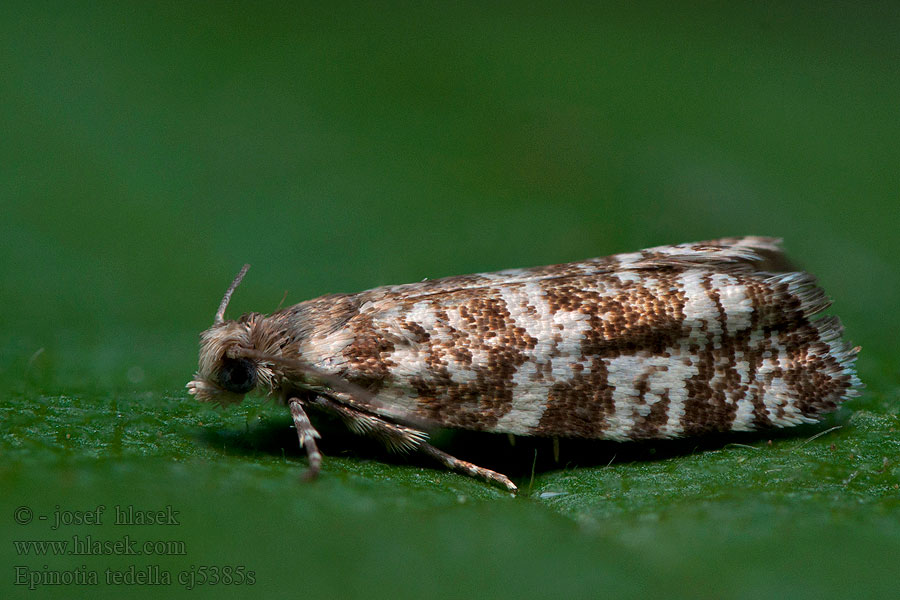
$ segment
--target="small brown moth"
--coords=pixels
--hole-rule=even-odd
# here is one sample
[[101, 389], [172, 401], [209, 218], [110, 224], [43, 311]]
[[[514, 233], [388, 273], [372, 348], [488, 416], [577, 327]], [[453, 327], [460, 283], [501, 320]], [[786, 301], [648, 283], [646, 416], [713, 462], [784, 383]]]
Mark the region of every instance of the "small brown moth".
[[199, 369], [187, 388], [197, 399], [222, 405], [240, 402], [247, 393], [258, 390], [288, 406], [309, 461], [308, 476], [315, 477], [322, 461], [315, 440], [320, 436], [306, 415], [307, 408], [338, 415], [353, 432], [377, 437], [393, 450], [424, 452], [451, 469], [517, 490], [508, 477], [456, 458], [428, 444], [424, 427], [445, 427], [519, 435], [624, 440], [671, 438], [720, 431], [743, 431], [813, 422], [859, 392], [854, 364], [858, 351], [842, 340], [842, 326], [836, 317], [812, 318], [831, 304], [810, 274], [792, 270], [775, 238], [745, 237], [659, 247], [572, 263], [453, 277], [316, 298], [270, 314], [248, 313], [236, 320], [223, 319], [229, 299], [246, 272], [246, 265], [226, 292], [211, 328], [201, 334]]

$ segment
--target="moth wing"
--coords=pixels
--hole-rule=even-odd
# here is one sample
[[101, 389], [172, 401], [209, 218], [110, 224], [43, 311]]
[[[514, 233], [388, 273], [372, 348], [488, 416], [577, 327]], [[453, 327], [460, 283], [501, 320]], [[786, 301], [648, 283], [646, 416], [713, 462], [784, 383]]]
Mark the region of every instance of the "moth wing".
[[740, 240], [664, 247], [616, 257], [617, 269], [552, 276], [498, 278], [472, 287], [448, 287], [434, 294], [387, 295], [368, 306], [362, 329], [371, 337], [352, 352], [382, 343], [377, 357], [370, 354], [364, 364], [380, 368], [379, 398], [439, 425], [518, 434], [631, 439], [690, 435], [708, 431], [783, 426], [811, 421], [854, 394], [859, 382], [852, 367], [857, 352], [841, 339], [842, 328], [837, 318], [813, 319], [829, 302], [811, 275], [796, 272], [779, 274], [759, 271], [757, 265], [780, 258], [774, 240], [744, 237]]
[[399, 298], [410, 299], [437, 294], [452, 293], [462, 290], [487, 288], [503, 284], [507, 285], [554, 279], [578, 278], [585, 276], [600, 276], [622, 270], [638, 270], [693, 267], [726, 270], [742, 270], [764, 272], [783, 272], [791, 270], [790, 263], [784, 255], [778, 238], [747, 236], [648, 248], [638, 252], [618, 254], [575, 262], [442, 278], [410, 284], [381, 287], [371, 291]]
[[655, 247], [636, 253], [616, 256], [620, 257], [641, 255], [632, 268], [647, 268], [681, 266], [706, 267], [714, 269], [730, 269], [736, 265], [749, 267], [758, 272], [780, 273], [794, 270], [792, 263], [785, 255], [781, 247], [782, 240], [778, 238], [755, 236], [724, 238], [699, 242]]

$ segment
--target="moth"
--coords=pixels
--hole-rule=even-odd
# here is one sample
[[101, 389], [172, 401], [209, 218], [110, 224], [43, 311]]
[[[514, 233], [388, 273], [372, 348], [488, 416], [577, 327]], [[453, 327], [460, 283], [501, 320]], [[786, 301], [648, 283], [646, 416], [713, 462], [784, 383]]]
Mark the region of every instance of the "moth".
[[428, 428], [437, 427], [532, 436], [626, 440], [658, 439], [789, 426], [812, 422], [860, 392], [854, 365], [859, 349], [844, 342], [839, 318], [817, 316], [831, 304], [810, 274], [793, 269], [780, 249], [780, 239], [744, 237], [658, 247], [572, 263], [451, 277], [316, 298], [267, 315], [250, 312], [233, 321], [224, 319], [225, 308], [248, 268], [246, 264], [226, 292], [211, 327], [201, 334], [198, 372], [187, 387], [198, 400], [224, 405], [240, 402], [248, 392], [260, 392], [288, 406], [300, 441], [308, 456], [308, 477], [315, 477], [323, 460], [315, 442], [320, 436], [306, 412], [324, 411], [339, 417], [354, 433], [378, 437], [390, 450], [425, 453], [448, 468], [517, 490], [509, 477], [452, 456], [428, 444]]

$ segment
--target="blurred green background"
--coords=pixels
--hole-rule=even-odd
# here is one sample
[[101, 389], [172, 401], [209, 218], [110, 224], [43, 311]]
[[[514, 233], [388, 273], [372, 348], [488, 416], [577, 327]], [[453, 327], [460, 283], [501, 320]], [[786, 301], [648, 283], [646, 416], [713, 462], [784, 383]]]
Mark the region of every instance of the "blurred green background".
[[[347, 3], [311, 4], [251, 3], [28, 2], [0, 6], [0, 386], [1, 596], [25, 595], [18, 572], [97, 571], [99, 585], [38, 585], [40, 596], [331, 597], [682, 597], [753, 598], [896, 597], [900, 534], [900, 374], [896, 341], [900, 270], [900, 14], [897, 3], [590, 3], [546, 6], [528, 3]], [[254, 265], [228, 311], [268, 311], [315, 296], [456, 274], [567, 261], [650, 246], [741, 234], [778, 235], [798, 264], [819, 276], [854, 343], [863, 345], [858, 365], [866, 392], [820, 426], [793, 431], [649, 445], [563, 443], [559, 465], [547, 444], [523, 440], [514, 448], [487, 436], [439, 436], [445, 449], [512, 474], [523, 490], [519, 497], [352, 439], [338, 428], [326, 430], [324, 474], [314, 486], [297, 483], [305, 462], [285, 411], [254, 400], [224, 412], [192, 403], [182, 388], [196, 366], [197, 334], [209, 325], [222, 293], [242, 262]], [[13, 542], [70, 538], [180, 540], [186, 551], [168, 556], [25, 556]], [[179, 526], [113, 525], [116, 505], [179, 510]], [[245, 566], [256, 583], [185, 585], [177, 577], [204, 567]], [[105, 569], [170, 572], [171, 585], [106, 584]], [[56, 510], [86, 510], [106, 505], [104, 524], [50, 528]], [[19, 525], [13, 515], [19, 505], [33, 509], [35, 521]]]

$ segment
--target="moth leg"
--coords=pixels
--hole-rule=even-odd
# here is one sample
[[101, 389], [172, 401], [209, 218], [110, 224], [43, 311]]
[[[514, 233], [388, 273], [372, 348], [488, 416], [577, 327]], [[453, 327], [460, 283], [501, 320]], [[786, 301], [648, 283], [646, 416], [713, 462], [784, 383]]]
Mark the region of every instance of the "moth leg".
[[299, 438], [300, 447], [306, 449], [309, 465], [307, 470], [302, 477], [307, 480], [312, 480], [316, 478], [320, 470], [322, 456], [316, 445], [315, 439], [321, 437], [317, 430], [312, 425], [303, 408], [301, 400], [295, 398], [291, 398], [288, 403], [296, 430]]
[[509, 491], [513, 493], [517, 493], [517, 486], [507, 477], [503, 474], [480, 467], [472, 463], [458, 459], [426, 443], [421, 443], [418, 448], [423, 453], [436, 459], [449, 469], [462, 473], [466, 475], [502, 485]]
[[368, 435], [376, 438], [391, 451], [405, 453], [416, 449], [429, 438], [426, 432], [389, 422], [379, 417], [362, 412], [342, 404], [326, 396], [318, 395], [312, 401], [318, 406], [332, 413], [341, 418], [350, 430], [359, 435]]
[[517, 486], [506, 476], [456, 458], [432, 446], [426, 442], [428, 435], [421, 431], [386, 421], [379, 417], [360, 412], [328, 397], [320, 395], [313, 400], [317, 405], [336, 414], [342, 418], [351, 430], [358, 434], [371, 435], [381, 440], [390, 450], [407, 452], [415, 449], [437, 460], [447, 468], [470, 476], [501, 485], [511, 492], [517, 492]]

